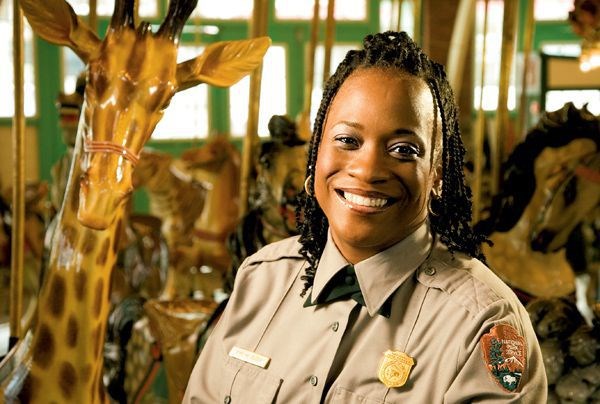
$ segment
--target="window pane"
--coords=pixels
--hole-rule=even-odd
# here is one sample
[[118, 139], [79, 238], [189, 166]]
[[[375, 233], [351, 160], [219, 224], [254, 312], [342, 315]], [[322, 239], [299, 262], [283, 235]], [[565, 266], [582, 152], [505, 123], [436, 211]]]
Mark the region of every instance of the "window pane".
[[[277, 19], [290, 20], [311, 20], [313, 15], [314, 0], [275, 0], [275, 11]], [[336, 21], [345, 20], [359, 21], [366, 20], [367, 14], [367, 5], [365, 0], [338, 0], [335, 4], [334, 16]], [[322, 20], [326, 18], [327, 14], [327, 1], [321, 0], [319, 3], [319, 13]]]
[[[9, 90], [5, 94], [12, 94], [0, 103], [0, 117], [14, 117], [14, 86], [13, 57], [13, 11], [12, 6], [13, 2], [9, 1], [0, 1], [0, 39], [0, 60], [4, 61], [0, 65], [0, 88]], [[24, 17], [24, 57], [25, 61], [23, 74], [24, 76], [24, 111], [26, 116], [34, 116], [36, 113], [36, 99], [35, 74], [33, 48], [33, 37], [32, 30]]]
[[[136, 2], [139, 6], [138, 13], [140, 17], [156, 17], [158, 14], [158, 0], [144, 0]], [[97, 0], [97, 15], [102, 16], [112, 16], [114, 9], [114, 0]], [[89, 0], [68, 0], [75, 12], [79, 15], [85, 16], [89, 15]]]
[[201, 19], [247, 19], [251, 18], [253, 9], [253, 0], [220, 0], [216, 1], [212, 0], [198, 0], [198, 4], [192, 14], [192, 17], [198, 17]]
[[84, 72], [85, 66], [81, 59], [69, 48], [61, 47], [62, 61], [63, 87], [62, 85], [64, 94], [70, 94], [75, 91], [76, 85], [77, 77]]
[[585, 103], [588, 103], [587, 107], [590, 112], [596, 115], [600, 114], [600, 90], [555, 90], [546, 92], [546, 111], [554, 111], [562, 108], [565, 103], [572, 102], [578, 108], [582, 108]]
[[[313, 87], [311, 97], [310, 129], [312, 128], [321, 100], [323, 92], [323, 79], [324, 57], [324, 45], [318, 45], [315, 54], [315, 61]], [[334, 73], [338, 65], [344, 58], [346, 54], [349, 50], [361, 48], [359, 44], [345, 44], [341, 45], [335, 45], [332, 47], [330, 69], [330, 76]]]
[[[381, 0], [380, 7], [380, 31], [384, 32], [388, 30], [398, 30], [397, 22], [399, 11], [397, 8], [398, 2], [390, 0]], [[401, 2], [402, 6], [400, 28], [399, 26], [400, 31], [405, 31], [412, 38], [414, 35], [414, 19], [413, 2], [405, 0]]]
[[[259, 136], [269, 136], [268, 127], [268, 122], [273, 115], [284, 115], [287, 111], [287, 97], [286, 54], [284, 46], [276, 46], [272, 45], [268, 50], [263, 60], [260, 101], [258, 130]], [[246, 134], [248, 116], [249, 94], [249, 85], [250, 79], [247, 75], [245, 78], [230, 88], [230, 125], [231, 135], [235, 137], [242, 137]]]
[[574, 0], [535, 0], [534, 11], [535, 20], [541, 21], [545, 20], [566, 21], [568, 18], [568, 14], [574, 7]]
[[[208, 134], [208, 91], [207, 86], [202, 84], [178, 93], [173, 97], [170, 104], [166, 110], [162, 119], [158, 124], [151, 138], [157, 140], [206, 138]], [[203, 52], [204, 47], [192, 46], [187, 46], [183, 44], [179, 46], [178, 57], [178, 63], [195, 57]]]
[[[481, 89], [481, 69], [482, 63], [485, 63], [485, 81], [483, 89], [483, 110], [493, 110], [497, 109], [499, 86], [503, 15], [503, 1], [497, 0], [490, 0], [488, 6], [487, 31], [485, 48], [485, 57], [482, 57], [484, 37], [483, 32], [484, 18], [485, 8], [484, 1], [478, 0], [476, 12], [475, 65], [474, 108], [479, 108]], [[515, 64], [516, 58], [514, 58], [512, 67], [508, 97], [508, 109], [515, 109]]]

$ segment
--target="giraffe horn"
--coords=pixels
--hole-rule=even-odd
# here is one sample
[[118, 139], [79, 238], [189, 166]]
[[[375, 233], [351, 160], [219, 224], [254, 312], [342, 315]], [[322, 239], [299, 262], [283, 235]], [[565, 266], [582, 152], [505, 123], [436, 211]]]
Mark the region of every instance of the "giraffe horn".
[[168, 12], [164, 21], [161, 25], [156, 35], [165, 36], [175, 43], [178, 42], [185, 23], [197, 5], [197, 0], [170, 0]]
[[127, 26], [133, 28], [134, 26], [134, 10], [135, 0], [115, 0], [115, 3], [113, 15], [111, 19], [110, 25], [113, 29], [117, 29], [121, 27]]

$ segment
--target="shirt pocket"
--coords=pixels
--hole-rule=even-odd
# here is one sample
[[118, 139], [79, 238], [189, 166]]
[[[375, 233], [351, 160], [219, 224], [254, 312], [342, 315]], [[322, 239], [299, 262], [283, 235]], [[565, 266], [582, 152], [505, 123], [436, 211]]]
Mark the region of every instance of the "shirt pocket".
[[373, 398], [355, 393], [342, 387], [338, 387], [335, 388], [331, 403], [332, 404], [384, 404], [385, 402], [379, 399]]
[[226, 361], [223, 381], [221, 391], [222, 402], [234, 404], [236, 403], [253, 404], [271, 404], [276, 402], [276, 398], [284, 379], [272, 375], [266, 370], [254, 365], [245, 363], [235, 358], [228, 357]]

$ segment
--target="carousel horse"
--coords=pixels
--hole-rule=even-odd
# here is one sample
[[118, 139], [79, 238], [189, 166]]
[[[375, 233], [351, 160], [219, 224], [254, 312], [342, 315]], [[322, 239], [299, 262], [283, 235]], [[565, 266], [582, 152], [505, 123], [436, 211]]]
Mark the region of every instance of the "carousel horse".
[[[178, 43], [184, 24], [196, 5], [196, 1], [170, 0], [165, 20], [154, 34], [148, 22], [135, 23], [133, 1], [118, 0], [105, 37], [102, 41], [75, 13], [69, 4], [63, 0], [45, 1], [23, 0], [19, 3], [34, 31], [49, 42], [70, 47], [86, 62], [87, 83], [69, 179], [53, 237], [47, 271], [39, 296], [37, 319], [30, 338], [26, 336], [4, 363], [12, 369], [1, 383], [0, 395], [5, 401], [36, 402], [108, 403], [103, 380], [103, 347], [109, 308], [110, 281], [114, 265], [126, 202], [132, 190], [132, 171], [139, 158], [139, 154], [175, 93], [201, 83], [230, 86], [258, 66], [271, 41], [267, 38], [210, 44], [199, 57], [178, 64], [176, 60]], [[25, 356], [23, 344], [30, 347]]]
[[200, 276], [193, 278], [200, 281], [193, 285], [201, 296], [212, 300], [214, 293], [223, 288], [223, 277], [231, 264], [231, 257], [226, 244], [227, 238], [235, 229], [239, 220], [239, 199], [241, 156], [238, 150], [225, 137], [215, 136], [202, 146], [197, 148], [186, 150], [176, 164], [181, 170], [190, 174], [194, 180], [203, 184], [207, 191], [204, 207], [199, 218], [195, 221], [190, 243], [178, 245], [176, 251], [175, 264], [179, 269], [186, 270], [193, 269], [200, 272]]
[[230, 288], [235, 275], [235, 271], [247, 256], [251, 255], [266, 244], [297, 234], [296, 223], [296, 209], [298, 205], [298, 198], [303, 189], [304, 175], [307, 157], [306, 142], [299, 138], [296, 123], [286, 116], [275, 115], [270, 120], [268, 126], [271, 138], [261, 144], [257, 164], [252, 175], [255, 180], [250, 188], [249, 212], [242, 218], [234, 233], [228, 240], [228, 247], [232, 256], [232, 263], [227, 281]]
[[600, 142], [600, 120], [585, 108], [579, 109], [569, 102], [560, 110], [544, 114], [539, 122], [516, 147], [502, 167], [504, 173], [500, 193], [493, 198], [489, 217], [477, 223], [476, 228], [486, 234], [493, 243], [493, 248], [485, 244], [483, 249], [492, 270], [517, 291], [525, 302], [534, 297], [559, 297], [573, 294], [575, 287], [575, 277], [564, 248], [572, 231], [598, 204], [598, 157]]
[[207, 192], [207, 188], [200, 182], [196, 181], [188, 174], [176, 168], [173, 164], [174, 159], [170, 154], [145, 148], [142, 152], [140, 162], [134, 171], [133, 176], [134, 187], [143, 188], [147, 191], [150, 203], [150, 213], [162, 221], [161, 229], [167, 243], [169, 254], [169, 270], [167, 274], [166, 284], [160, 297], [163, 300], [171, 300], [177, 297], [188, 297], [191, 293], [191, 274], [188, 268], [180, 268], [175, 260], [177, 246], [188, 244], [192, 237], [194, 226], [204, 209]]

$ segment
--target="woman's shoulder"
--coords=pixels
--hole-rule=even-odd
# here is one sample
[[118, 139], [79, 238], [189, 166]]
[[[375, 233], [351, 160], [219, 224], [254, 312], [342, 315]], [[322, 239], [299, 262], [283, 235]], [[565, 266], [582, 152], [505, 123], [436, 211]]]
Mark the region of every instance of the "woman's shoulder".
[[304, 259], [299, 252], [302, 245], [299, 242], [299, 236], [293, 236], [268, 244], [247, 258], [246, 263], [249, 265], [267, 261], [276, 261], [284, 259]]
[[480, 315], [483, 311], [487, 311], [494, 307], [510, 311], [522, 311], [522, 306], [512, 289], [481, 261], [460, 252], [450, 252], [442, 243], [437, 243], [428, 261], [418, 275], [418, 280], [431, 288], [437, 289], [448, 299], [453, 301], [474, 316]]

